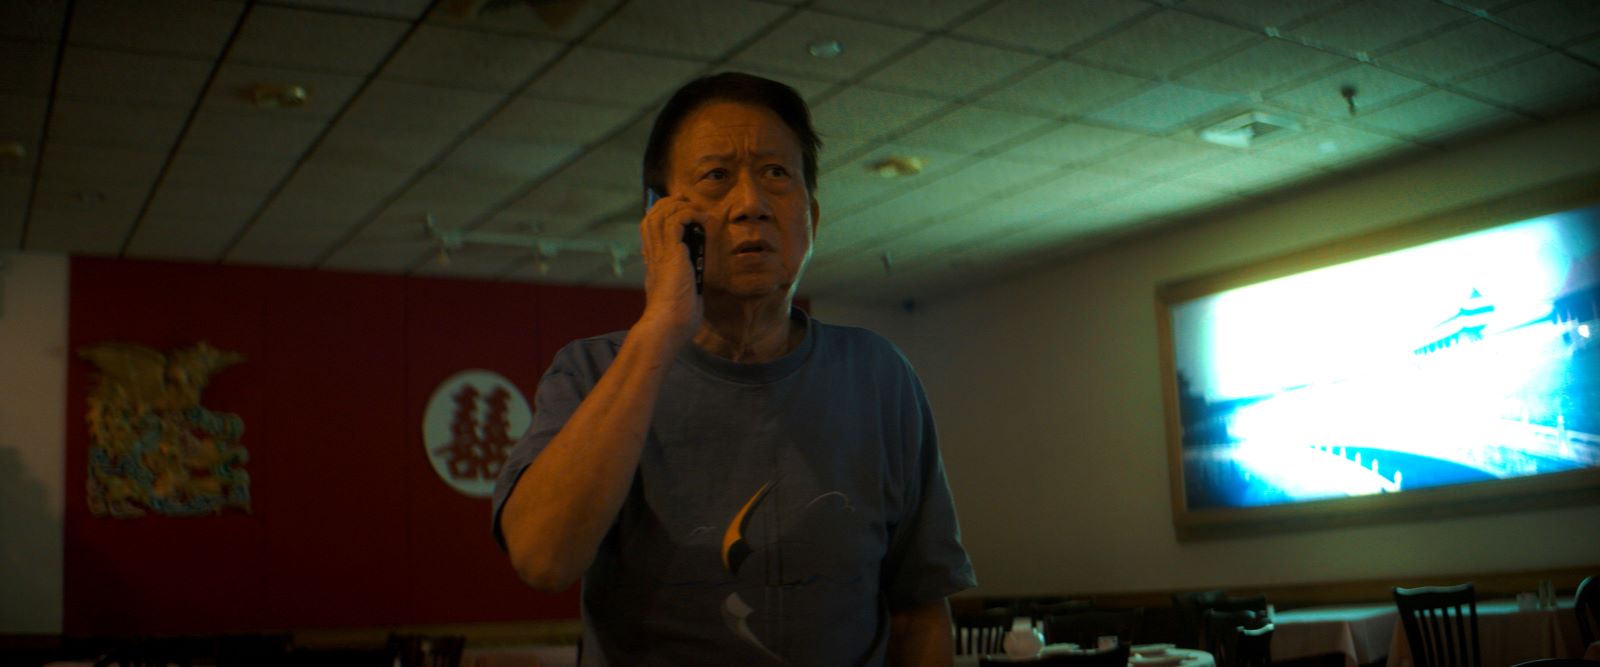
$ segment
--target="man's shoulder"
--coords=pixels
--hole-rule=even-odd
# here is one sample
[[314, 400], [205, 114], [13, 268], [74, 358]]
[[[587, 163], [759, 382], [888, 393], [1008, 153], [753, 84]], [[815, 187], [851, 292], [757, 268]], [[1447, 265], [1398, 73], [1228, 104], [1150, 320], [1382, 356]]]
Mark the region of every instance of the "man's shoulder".
[[881, 363], [889, 363], [909, 366], [909, 362], [899, 347], [886, 337], [868, 328], [856, 326], [832, 324], [812, 320], [818, 331], [821, 340], [825, 341], [825, 348], [830, 356], [854, 359], [872, 359]]
[[566, 366], [586, 367], [602, 371], [614, 360], [627, 334], [626, 329], [599, 335], [576, 339], [569, 342], [558, 351], [552, 365], [552, 370]]

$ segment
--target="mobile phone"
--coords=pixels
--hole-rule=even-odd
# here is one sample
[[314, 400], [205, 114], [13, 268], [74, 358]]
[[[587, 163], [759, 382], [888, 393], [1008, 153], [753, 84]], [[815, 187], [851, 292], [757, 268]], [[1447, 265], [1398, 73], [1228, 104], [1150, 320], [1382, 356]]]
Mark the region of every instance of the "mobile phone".
[[[705, 233], [702, 225], [698, 223], [691, 223], [684, 226], [684, 231], [681, 239], [687, 249], [689, 260], [694, 270], [695, 290], [697, 294], [701, 294], [703, 290], [703, 280]], [[646, 187], [645, 192], [645, 207], [646, 213], [662, 196], [652, 188]]]

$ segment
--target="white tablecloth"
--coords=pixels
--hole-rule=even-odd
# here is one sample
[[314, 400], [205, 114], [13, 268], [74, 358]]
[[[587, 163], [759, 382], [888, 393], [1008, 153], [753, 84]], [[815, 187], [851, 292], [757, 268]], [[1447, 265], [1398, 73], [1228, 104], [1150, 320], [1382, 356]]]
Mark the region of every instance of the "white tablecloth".
[[[1177, 648], [1167, 649], [1170, 653], [1183, 656], [1183, 661], [1176, 667], [1215, 667], [1215, 658], [1209, 653], [1201, 650]], [[976, 667], [979, 663], [979, 655], [962, 655], [955, 657], [954, 667]], [[1057, 644], [1046, 647], [1044, 653], [1073, 650], [1074, 645]], [[1026, 665], [1029, 661], [1028, 659], [1012, 661], [1004, 656], [990, 656], [994, 660], [1004, 662], [1013, 662]]]
[[[1515, 600], [1480, 601], [1477, 605], [1481, 657], [1484, 665], [1512, 665], [1540, 658], [1578, 658], [1584, 655], [1571, 599], [1560, 600], [1556, 609], [1520, 610]], [[1410, 648], [1402, 629], [1396, 630], [1386, 667], [1410, 667], [1413, 663]]]
[[1314, 607], [1278, 612], [1273, 616], [1274, 630], [1271, 647], [1273, 659], [1279, 661], [1333, 654], [1343, 655], [1345, 667], [1355, 667], [1382, 660], [1388, 655], [1399, 621], [1396, 606], [1390, 604], [1360, 604]]

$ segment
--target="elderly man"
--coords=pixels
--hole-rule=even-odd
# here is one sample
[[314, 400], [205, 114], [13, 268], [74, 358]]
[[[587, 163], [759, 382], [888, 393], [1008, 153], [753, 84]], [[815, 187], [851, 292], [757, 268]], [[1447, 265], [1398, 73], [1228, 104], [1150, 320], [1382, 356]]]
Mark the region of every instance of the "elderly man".
[[[904, 357], [884, 338], [862, 329], [824, 324], [791, 306], [810, 255], [820, 211], [815, 192], [819, 142], [803, 100], [786, 85], [745, 74], [726, 73], [693, 81], [675, 93], [657, 117], [644, 158], [645, 188], [661, 195], [640, 222], [647, 305], [631, 329], [567, 344], [539, 383], [533, 426], [516, 447], [494, 492], [494, 529], [520, 576], [537, 589], [556, 591], [583, 577], [583, 665], [950, 665], [952, 657], [948, 595], [973, 585], [923, 388]], [[684, 231], [695, 224], [704, 232], [703, 288], [699, 288]]]

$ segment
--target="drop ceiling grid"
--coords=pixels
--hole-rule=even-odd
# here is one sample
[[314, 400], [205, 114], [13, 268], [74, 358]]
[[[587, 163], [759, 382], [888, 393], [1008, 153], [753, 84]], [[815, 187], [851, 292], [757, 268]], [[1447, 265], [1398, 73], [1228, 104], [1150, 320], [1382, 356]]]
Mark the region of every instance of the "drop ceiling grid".
[[[628, 149], [660, 99], [683, 77], [729, 65], [792, 78], [816, 109], [820, 132], [859, 117], [864, 123], [830, 138], [821, 196], [825, 225], [841, 242], [819, 240], [817, 262], [869, 266], [880, 241], [915, 265], [951, 254], [968, 262], [1004, 257], [1011, 245], [959, 243], [958, 221], [987, 219], [1009, 232], [1017, 216], [1062, 215], [1027, 232], [1032, 245], [1143, 212], [1171, 220], [1185, 201], [1208, 205], [1340, 170], [1394, 150], [1427, 150], [1475, 123], [1518, 123], [1591, 101], [1583, 87], [1600, 88], [1595, 9], [1560, 0], [1493, 2], [1482, 17], [1445, 0], [1173, 3], [1137, 0], [1080, 0], [1069, 14], [1055, 0], [916, 0], [932, 10], [925, 16], [896, 16], [881, 6], [825, 0], [798, 3], [755, 0], [723, 22], [676, 22], [673, 42], [649, 46], [631, 36], [661, 17], [657, 0], [589, 0], [573, 23], [550, 30], [519, 5], [493, 16], [458, 20], [414, 1], [405, 7], [362, 0], [265, 0], [244, 11], [266, 18], [245, 24], [206, 96], [195, 99], [220, 45], [216, 30], [234, 2], [192, 7], [180, 1], [117, 18], [128, 6], [80, 0], [44, 141], [28, 158], [49, 181], [0, 170], [0, 186], [40, 191], [26, 213], [41, 229], [25, 249], [66, 248], [82, 236], [87, 252], [124, 216], [146, 170], [115, 151], [169, 152], [162, 188], [145, 190], [147, 228], [127, 239], [128, 255], [142, 256], [172, 236], [171, 252], [197, 254], [217, 228], [236, 223], [237, 209], [193, 193], [214, 160], [219, 181], [258, 183], [238, 190], [241, 203], [271, 192], [284, 203], [259, 217], [226, 261], [320, 246], [323, 259], [347, 244], [375, 270], [403, 271], [429, 260], [419, 218], [430, 209], [482, 229], [524, 229], [542, 206], [570, 223], [562, 233], [612, 239], [622, 233], [611, 220], [635, 207], [638, 151]], [[0, 51], [18, 56], [0, 68], [0, 95], [37, 100], [49, 92], [62, 16], [17, 14], [16, 4], [0, 10]], [[1242, 152], [1202, 147], [1233, 159], [1156, 165], [1199, 146], [1192, 127], [1250, 108], [1278, 111], [1302, 121], [1306, 131]], [[236, 94], [253, 79], [277, 73], [316, 79], [314, 104], [289, 117], [248, 108]], [[1060, 173], [1060, 180], [1018, 192], [962, 172], [994, 157]], [[921, 179], [851, 187], [872, 160], [907, 152], [939, 155]], [[1114, 176], [1147, 187], [1148, 201], [1105, 198], [1098, 217], [1073, 208]], [[933, 88], [941, 68], [918, 67], [960, 51], [951, 63], [1013, 63], [961, 76], [965, 89]], [[949, 143], [937, 127], [999, 129], [999, 118], [1040, 120], [986, 142]], [[1087, 155], [1067, 138], [1085, 128], [1122, 128], [1137, 139]], [[262, 188], [260, 181], [286, 186], [303, 170], [306, 179], [347, 178], [350, 196], [326, 207], [327, 191]], [[581, 203], [532, 203], [539, 188], [579, 185], [595, 173], [607, 176]], [[651, 67], [646, 90], [616, 78], [616, 63], [681, 62], [688, 75]], [[604, 56], [538, 88], [527, 68], [547, 74], [579, 48]], [[370, 206], [343, 237], [328, 240], [332, 208], [362, 200]], [[808, 40], [846, 35], [845, 62], [817, 61], [802, 52]], [[1145, 32], [1177, 34], [1163, 52], [1114, 57]], [[399, 58], [400, 37], [417, 24], [426, 27], [435, 58], [422, 49]], [[580, 104], [585, 79], [634, 90]], [[849, 100], [891, 89], [923, 104], [859, 104]], [[512, 252], [500, 277], [527, 280], [527, 254]], [[1354, 118], [1336, 91], [1346, 81], [1359, 87]], [[482, 180], [478, 194], [445, 187], [464, 178]], [[611, 283], [608, 260], [589, 267], [593, 280]], [[17, 134], [38, 136], [46, 126], [22, 117]], [[98, 210], [70, 197], [103, 189]], [[896, 196], [907, 198], [902, 215], [880, 205]], [[96, 166], [76, 146], [113, 156]], [[1078, 87], [1053, 99], [1061, 75]], [[1044, 145], [1053, 139], [1077, 152], [1058, 154]], [[474, 79], [449, 74], [475, 63]], [[1363, 17], [1374, 11], [1389, 17], [1380, 26]], [[116, 33], [118, 22], [147, 29]]]

